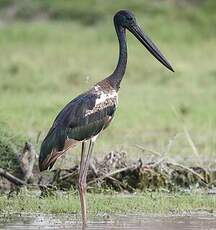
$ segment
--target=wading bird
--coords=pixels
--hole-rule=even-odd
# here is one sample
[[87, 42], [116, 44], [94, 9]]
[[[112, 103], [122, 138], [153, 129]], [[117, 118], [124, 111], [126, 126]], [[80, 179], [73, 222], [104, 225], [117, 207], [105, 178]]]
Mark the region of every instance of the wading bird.
[[126, 70], [127, 58], [126, 29], [128, 29], [147, 49], [157, 60], [170, 70], [174, 72], [173, 68], [151, 40], [146, 35], [139, 27], [134, 16], [130, 11], [124, 10], [119, 10], [114, 17], [114, 23], [119, 42], [119, 57], [117, 65], [113, 73], [109, 76], [96, 84], [89, 90], [78, 96], [66, 105], [56, 118], [41, 146], [39, 161], [39, 167], [41, 171], [45, 170], [52, 167], [57, 159], [67, 150], [72, 147], [81, 142], [82, 144], [78, 186], [80, 198], [82, 215], [83, 226], [85, 226], [87, 222], [86, 205], [85, 197], [86, 189], [86, 180], [89, 163], [95, 141], [100, 132], [102, 132], [111, 122], [115, 112], [117, 104], [118, 92], [120, 84]]

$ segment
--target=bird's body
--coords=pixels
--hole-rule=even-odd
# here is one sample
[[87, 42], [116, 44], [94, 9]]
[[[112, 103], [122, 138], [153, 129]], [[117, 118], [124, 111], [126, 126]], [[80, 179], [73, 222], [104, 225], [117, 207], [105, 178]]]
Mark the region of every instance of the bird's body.
[[43, 142], [41, 146], [41, 153], [40, 157], [44, 160], [40, 165], [40, 169], [44, 170], [52, 167], [58, 157], [59, 157], [69, 148], [74, 146], [80, 142], [88, 140], [96, 136], [109, 125], [114, 115], [116, 109], [118, 97], [117, 91], [112, 87], [106, 79], [97, 84], [86, 92], [78, 96], [66, 105], [63, 110], [59, 113], [54, 122], [51, 128]]
[[117, 65], [113, 73], [109, 76], [95, 85], [88, 91], [78, 96], [65, 106], [63, 110], [58, 115], [42, 144], [39, 159], [39, 167], [41, 171], [52, 167], [58, 157], [59, 157], [67, 150], [80, 142], [82, 143], [81, 159], [80, 166], [79, 179], [78, 183], [81, 205], [83, 226], [85, 226], [87, 222], [86, 207], [85, 197], [87, 172], [90, 158], [96, 138], [100, 132], [104, 130], [110, 123], [116, 110], [118, 98], [118, 91], [120, 87], [120, 84], [125, 72], [127, 63], [126, 29], [133, 33], [137, 39], [141, 42], [154, 57], [170, 70], [173, 71], [172, 67], [154, 44], [142, 31], [137, 24], [134, 16], [130, 11], [124, 10], [119, 10], [114, 17], [114, 23], [119, 42], [119, 57]]

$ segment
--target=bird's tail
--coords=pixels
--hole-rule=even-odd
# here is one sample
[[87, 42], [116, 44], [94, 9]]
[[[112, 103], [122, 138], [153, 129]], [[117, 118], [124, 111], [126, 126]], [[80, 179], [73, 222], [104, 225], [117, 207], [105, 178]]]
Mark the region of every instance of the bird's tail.
[[39, 167], [40, 171], [45, 171], [43, 170], [51, 169], [53, 166], [58, 157], [60, 157], [63, 153], [64, 146], [65, 140], [65, 136], [59, 134], [55, 129], [51, 129], [42, 143], [41, 146], [39, 158]]

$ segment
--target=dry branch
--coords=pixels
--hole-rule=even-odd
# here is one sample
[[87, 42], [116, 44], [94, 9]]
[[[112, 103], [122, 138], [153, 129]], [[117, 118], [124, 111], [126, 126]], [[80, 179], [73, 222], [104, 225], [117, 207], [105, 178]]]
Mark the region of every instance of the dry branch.
[[5, 170], [1, 168], [0, 169], [0, 176], [3, 176], [4, 177], [11, 182], [16, 185], [26, 185], [26, 182], [16, 177]]
[[125, 167], [120, 169], [119, 169], [109, 173], [105, 174], [102, 176], [98, 178], [96, 178], [88, 182], [88, 186], [90, 184], [92, 184], [98, 181], [103, 180], [106, 178], [109, 178], [117, 174], [130, 169], [135, 168], [133, 167]]
[[192, 169], [180, 164], [171, 162], [169, 162], [166, 164], [176, 166], [188, 171], [189, 172], [199, 178], [201, 182], [202, 182], [204, 186], [207, 186], [207, 183], [201, 175], [196, 172]]
[[140, 145], [137, 144], [134, 146], [140, 149], [145, 152], [146, 151], [158, 156], [161, 156], [161, 153], [151, 149], [146, 148]]
[[[166, 150], [162, 153], [159, 153], [153, 150], [150, 150], [138, 145], [137, 147], [152, 154], [157, 155], [157, 159], [148, 163], [144, 162], [140, 159], [133, 163], [126, 159], [126, 154], [123, 152], [119, 152], [113, 151], [107, 154], [102, 160], [92, 159], [87, 177], [88, 184], [91, 189], [111, 189], [117, 191], [124, 191], [133, 192], [137, 190], [143, 191], [147, 189], [152, 191], [163, 188], [173, 191], [180, 188], [189, 188], [193, 185], [197, 187], [209, 186], [215, 178], [210, 179], [209, 172], [203, 168], [199, 167], [194, 168], [185, 166], [177, 163], [173, 163], [169, 158], [165, 156], [170, 149], [176, 136], [168, 143]], [[27, 185], [27, 188], [40, 188], [42, 194], [47, 195], [51, 194], [59, 189], [64, 191], [72, 188], [76, 189], [79, 172], [79, 165], [75, 165], [70, 169], [58, 169], [40, 174], [34, 172], [34, 183], [28, 179], [33, 176], [32, 172], [35, 161], [35, 151], [33, 147], [30, 143], [25, 143], [20, 159], [20, 164], [25, 180], [20, 179], [0, 167], [0, 175], [8, 180], [12, 183], [19, 186]]]

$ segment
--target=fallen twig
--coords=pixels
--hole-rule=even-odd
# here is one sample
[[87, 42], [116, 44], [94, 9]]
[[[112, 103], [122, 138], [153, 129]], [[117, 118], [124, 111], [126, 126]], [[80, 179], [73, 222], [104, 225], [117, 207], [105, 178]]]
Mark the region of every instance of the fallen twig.
[[201, 175], [197, 173], [192, 169], [178, 163], [169, 162], [166, 164], [170, 165], [168, 164], [182, 168], [188, 171], [199, 178], [205, 187], [206, 185], [207, 187], [207, 183]]
[[133, 145], [136, 147], [142, 150], [143, 151], [145, 151], [149, 152], [153, 154], [161, 157], [161, 153], [151, 149], [146, 148], [140, 145], [136, 144], [137, 145]]
[[127, 170], [130, 169], [135, 168], [133, 167], [126, 167], [119, 169], [109, 173], [105, 174], [98, 178], [96, 178], [88, 182], [88, 185], [96, 182], [97, 181], [102, 180], [106, 178], [110, 177], [116, 174]]
[[0, 169], [0, 176], [3, 176], [4, 177], [11, 182], [16, 185], [26, 185], [26, 182], [16, 177], [5, 170], [1, 168]]
[[191, 147], [195, 156], [198, 158], [199, 162], [200, 165], [203, 166], [202, 159], [201, 161], [200, 155], [191, 137], [187, 128], [186, 127], [185, 125], [184, 127], [184, 131], [189, 144]]

